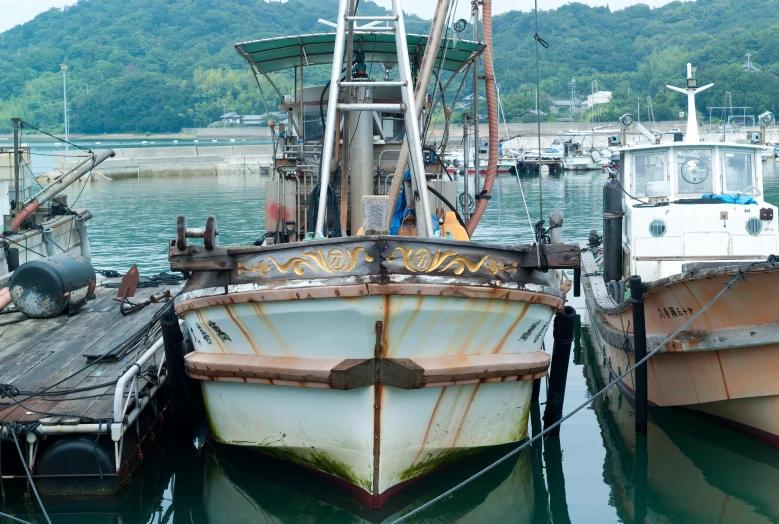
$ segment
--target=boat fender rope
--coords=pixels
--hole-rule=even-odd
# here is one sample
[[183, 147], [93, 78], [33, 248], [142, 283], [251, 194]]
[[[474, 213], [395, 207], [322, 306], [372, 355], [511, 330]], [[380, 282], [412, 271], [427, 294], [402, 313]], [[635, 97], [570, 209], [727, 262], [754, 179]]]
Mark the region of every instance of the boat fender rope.
[[673, 333], [654, 348], [646, 354], [646, 356], [617, 376], [600, 390], [565, 415], [556, 422], [529, 439], [513, 450], [494, 462], [443, 493], [414, 509], [397, 519], [390, 524], [397, 524], [423, 511], [434, 504], [450, 496], [454, 493], [525, 449], [534, 442], [548, 434], [564, 422], [599, 398], [607, 391], [632, 373], [640, 366], [644, 364], [667, 344], [685, 330], [738, 282], [753, 265], [761, 262], [755, 262], [747, 266], [733, 277], [718, 294]]

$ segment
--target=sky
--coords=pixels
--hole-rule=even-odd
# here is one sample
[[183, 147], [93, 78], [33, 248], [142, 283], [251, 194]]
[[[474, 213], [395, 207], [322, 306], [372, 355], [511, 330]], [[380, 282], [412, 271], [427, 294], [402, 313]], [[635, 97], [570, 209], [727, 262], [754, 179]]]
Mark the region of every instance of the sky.
[[[38, 14], [54, 7], [61, 9], [63, 6], [75, 4], [75, 0], [0, 0], [0, 32], [32, 19]], [[642, 3], [657, 7], [668, 3], [673, 0], [578, 0], [583, 3], [594, 6], [609, 6], [613, 11], [638, 3]], [[533, 9], [535, 0], [493, 0], [493, 15], [512, 10], [528, 11]], [[404, 11], [416, 14], [425, 18], [432, 18], [435, 7], [435, 0], [408, 0], [403, 3]], [[568, 0], [539, 0], [539, 8], [543, 10], [556, 8], [570, 2]], [[457, 17], [468, 18], [470, 10], [470, 2], [466, 0], [458, 0]], [[391, 6], [391, 0], [375, 0], [378, 4], [388, 8]]]

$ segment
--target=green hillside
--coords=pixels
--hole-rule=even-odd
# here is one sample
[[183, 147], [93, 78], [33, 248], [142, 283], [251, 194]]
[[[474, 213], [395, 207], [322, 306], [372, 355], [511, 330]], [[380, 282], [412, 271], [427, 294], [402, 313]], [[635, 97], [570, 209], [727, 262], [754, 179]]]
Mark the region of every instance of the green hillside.
[[[247, 66], [233, 49], [234, 42], [292, 34], [329, 31], [317, 19], [335, 19], [337, 0], [290, 0], [284, 3], [255, 0], [81, 0], [62, 11], [55, 8], [3, 33], [0, 48], [0, 133], [9, 131], [11, 116], [18, 116], [50, 130], [62, 131], [62, 78], [60, 63], [67, 63], [72, 132], [163, 132], [208, 125], [226, 109], [244, 113], [263, 114], [265, 106]], [[574, 77], [582, 99], [593, 87], [614, 92], [614, 101], [599, 118], [612, 118], [652, 96], [656, 119], [673, 119], [682, 108], [684, 98], [663, 88], [668, 82], [681, 86], [686, 61], [695, 63], [701, 83], [715, 82], [715, 87], [700, 96], [699, 107], [707, 118], [706, 106], [723, 106], [725, 91], [730, 91], [735, 106], [750, 106], [754, 115], [768, 109], [779, 114], [779, 72], [779, 48], [779, 0], [698, 0], [694, 2], [676, 2], [653, 10], [642, 4], [614, 12], [575, 3], [539, 14], [539, 32], [550, 48], [540, 50], [542, 111], [549, 100], [570, 97], [569, 81]], [[534, 105], [535, 73], [534, 14], [511, 12], [494, 18], [496, 71], [508, 119], [528, 118], [526, 111]], [[409, 32], [426, 32], [428, 23], [413, 16], [406, 19]], [[360, 3], [360, 14], [385, 12], [375, 4], [366, 0]], [[748, 52], [760, 72], [742, 71]], [[307, 80], [326, 79], [326, 70], [307, 72]], [[280, 74], [276, 80], [286, 93], [293, 80]], [[271, 106], [279, 100], [266, 91]]]

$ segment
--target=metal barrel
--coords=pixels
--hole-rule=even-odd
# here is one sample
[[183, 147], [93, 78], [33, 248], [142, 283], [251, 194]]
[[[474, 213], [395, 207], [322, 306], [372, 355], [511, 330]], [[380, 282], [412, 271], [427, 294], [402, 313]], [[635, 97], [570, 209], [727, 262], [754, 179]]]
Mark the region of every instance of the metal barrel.
[[51, 318], [63, 312], [67, 308], [71, 312], [93, 296], [96, 283], [96, 274], [89, 260], [79, 255], [61, 254], [24, 263], [15, 270], [10, 282], [10, 291], [11, 299], [18, 310], [31, 318]]
[[603, 186], [603, 250], [604, 272], [606, 281], [619, 281], [622, 277], [623, 263], [622, 242], [622, 226], [623, 214], [622, 193], [618, 182], [614, 178], [610, 178]]

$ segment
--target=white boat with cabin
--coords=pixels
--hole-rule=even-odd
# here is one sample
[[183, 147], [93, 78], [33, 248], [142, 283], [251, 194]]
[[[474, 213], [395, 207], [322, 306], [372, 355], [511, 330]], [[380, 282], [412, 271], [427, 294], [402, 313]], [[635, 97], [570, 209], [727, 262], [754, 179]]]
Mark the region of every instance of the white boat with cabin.
[[[684, 407], [779, 447], [779, 383], [775, 372], [779, 357], [779, 266], [775, 255], [779, 246], [777, 207], [765, 201], [760, 145], [700, 141], [695, 108], [695, 94], [713, 85], [698, 87], [694, 72], [688, 63], [687, 87], [670, 88], [688, 95], [688, 126], [684, 141], [621, 148], [620, 172], [612, 172], [604, 190], [604, 231], [602, 256], [597, 247], [597, 234], [591, 234], [590, 246], [582, 254], [582, 280], [592, 322], [614, 377], [634, 364], [631, 302], [624, 297], [628, 276], [637, 274], [643, 280], [648, 352], [663, 342], [697, 314], [692, 323], [648, 360], [648, 399], [653, 405]], [[633, 374], [620, 385], [631, 394], [633, 388]], [[732, 286], [717, 301], [713, 301], [726, 285]]]

